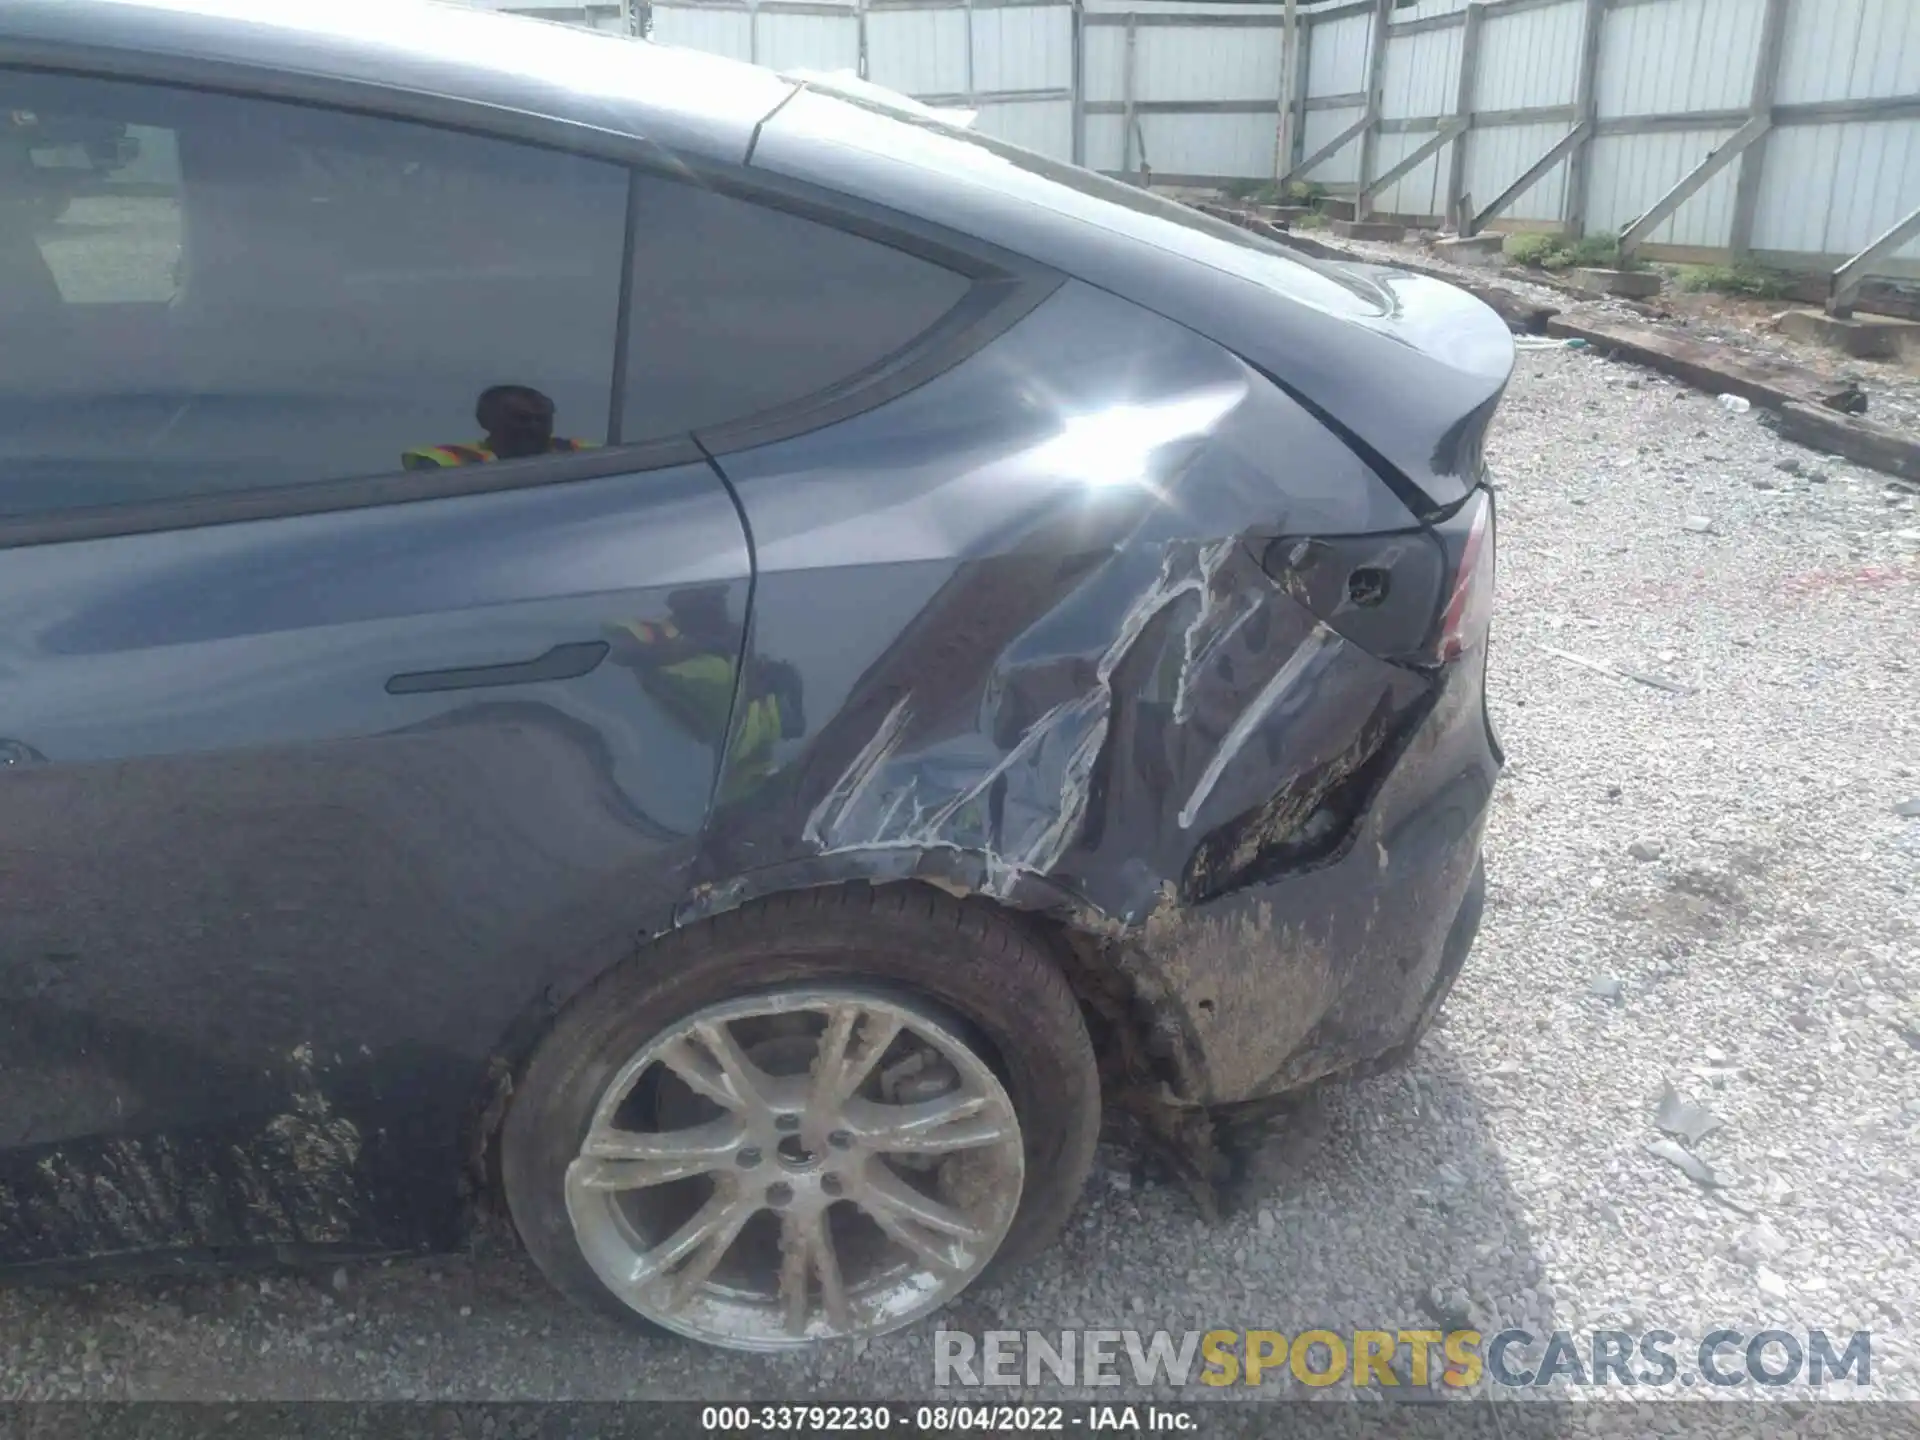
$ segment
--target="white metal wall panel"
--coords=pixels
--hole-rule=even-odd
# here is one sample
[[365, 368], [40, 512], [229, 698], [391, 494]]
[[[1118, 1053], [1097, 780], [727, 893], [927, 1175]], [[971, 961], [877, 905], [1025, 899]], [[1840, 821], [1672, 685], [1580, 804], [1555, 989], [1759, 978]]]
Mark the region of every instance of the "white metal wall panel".
[[1920, 94], [1920, 5], [1911, 0], [1794, 0], [1789, 12], [1778, 92], [1780, 103], [1791, 103]]
[[1083, 29], [1084, 56], [1082, 74], [1084, 100], [1090, 102], [1120, 102], [1124, 97], [1125, 31], [1119, 26], [1088, 26]]
[[1085, 121], [1085, 154], [1084, 163], [1088, 168], [1111, 173], [1122, 170], [1123, 136], [1122, 117], [1115, 115], [1088, 115]]
[[750, 15], [744, 10], [663, 6], [655, 1], [652, 12], [652, 38], [658, 43], [703, 51], [745, 61], [750, 58]]
[[1454, 111], [1457, 94], [1457, 81], [1465, 25], [1457, 25], [1389, 39], [1382, 81], [1382, 116], [1389, 119], [1433, 116]]
[[[1645, 210], [1734, 132], [1724, 129], [1600, 137], [1592, 143], [1588, 221], [1593, 230], [1621, 229]], [[1646, 238], [1646, 243], [1710, 247], [1728, 246], [1738, 167], [1729, 164]]]
[[[1551, 124], [1503, 126], [1474, 131], [1469, 138], [1464, 189], [1477, 208], [1484, 208], [1567, 133], [1568, 125]], [[1563, 161], [1518, 197], [1498, 219], [1505, 221], [1538, 221], [1558, 224], [1564, 216], [1568, 165]]]
[[1753, 73], [1764, 12], [1764, 0], [1661, 0], [1607, 11], [1604, 21], [1596, 92], [1602, 117], [1744, 108], [1750, 103]]
[[1282, 56], [1282, 36], [1279, 28], [1151, 27], [1136, 30], [1136, 71], [1134, 95], [1135, 100], [1170, 101], [1259, 99], [1278, 105], [1278, 80]]
[[958, 9], [873, 10], [867, 17], [868, 79], [909, 95], [953, 95], [968, 90], [967, 14]]
[[1490, 14], [1482, 25], [1479, 38], [1480, 54], [1475, 80], [1474, 109], [1494, 111], [1571, 104], [1575, 102], [1584, 30], [1584, 6], [1576, 0], [1564, 4], [1507, 15]]
[[[1920, 203], [1920, 119], [1889, 122], [1784, 127], [1772, 132], [1756, 209], [1753, 242], [1755, 249], [1840, 255], [1857, 253]], [[1896, 253], [1903, 258], [1920, 258], [1920, 239]]]
[[[1358, 120], [1363, 112], [1357, 108], [1308, 111], [1302, 131], [1304, 142], [1303, 155], [1310, 155]], [[1362, 142], [1358, 136], [1321, 164], [1306, 173], [1302, 178], [1328, 185], [1356, 183]]]
[[[1435, 155], [1422, 162], [1394, 183], [1375, 193], [1373, 204], [1376, 210], [1393, 215], [1440, 216], [1445, 208], [1445, 189], [1452, 147], [1444, 145]], [[1380, 136], [1375, 171], [1382, 174], [1433, 136], [1429, 132], [1385, 133]]]
[[983, 106], [973, 127], [984, 134], [1030, 149], [1057, 160], [1070, 161], [1072, 153], [1072, 114], [1070, 101], [1005, 103]]
[[974, 12], [975, 88], [985, 92], [1048, 89], [1070, 90], [1073, 76], [1072, 14], [1068, 5], [1044, 7], [1018, 7], [979, 9]]
[[845, 16], [798, 14], [763, 11], [758, 16], [758, 64], [776, 69], [807, 68], [831, 71], [857, 68], [859, 57], [858, 20], [851, 12]]
[[[1272, 176], [1278, 118], [1275, 114], [1231, 114], [1219, 115], [1157, 114], [1139, 117], [1140, 131], [1144, 138], [1146, 160], [1155, 173], [1212, 176]], [[1141, 155], [1136, 145], [1134, 160], [1138, 165]]]
[[1309, 97], [1360, 92], [1367, 88], [1371, 16], [1357, 15], [1334, 21], [1316, 23], [1312, 26], [1308, 62], [1308, 92]]
[[1392, 17], [1395, 23], [1464, 11], [1473, 0], [1419, 0], [1410, 7], [1395, 9]]
[[[1224, 4], [1209, 4], [1202, 0], [1084, 0], [1084, 11], [1089, 14], [1209, 14], [1228, 13], [1245, 16], [1283, 16], [1283, 5], [1238, 4], [1231, 0]], [[1303, 27], [1308, 17], [1304, 7], [1297, 12]]]

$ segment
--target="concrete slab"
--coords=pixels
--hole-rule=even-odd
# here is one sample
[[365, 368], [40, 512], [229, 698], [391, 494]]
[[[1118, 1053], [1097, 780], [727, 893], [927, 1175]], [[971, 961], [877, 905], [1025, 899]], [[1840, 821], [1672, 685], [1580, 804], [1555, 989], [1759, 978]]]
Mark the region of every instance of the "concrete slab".
[[1502, 234], [1490, 233], [1467, 237], [1455, 236], [1444, 236], [1436, 241], [1433, 247], [1436, 253], [1464, 259], [1497, 257], [1502, 256], [1505, 238]]
[[1259, 206], [1259, 213], [1263, 218], [1276, 223], [1290, 223], [1315, 213], [1313, 206], [1271, 204]]
[[1895, 358], [1907, 347], [1920, 348], [1920, 323], [1880, 316], [1860, 316], [1843, 320], [1812, 310], [1796, 310], [1779, 317], [1780, 330], [1791, 337], [1837, 350], [1857, 358]]
[[1406, 229], [1400, 225], [1378, 222], [1365, 222], [1350, 220], [1332, 220], [1329, 227], [1332, 233], [1347, 239], [1388, 243], [1397, 243], [1405, 239]]
[[1591, 293], [1640, 298], [1658, 295], [1662, 287], [1662, 277], [1655, 271], [1627, 271], [1593, 268], [1580, 268], [1573, 271], [1573, 281], [1577, 287]]

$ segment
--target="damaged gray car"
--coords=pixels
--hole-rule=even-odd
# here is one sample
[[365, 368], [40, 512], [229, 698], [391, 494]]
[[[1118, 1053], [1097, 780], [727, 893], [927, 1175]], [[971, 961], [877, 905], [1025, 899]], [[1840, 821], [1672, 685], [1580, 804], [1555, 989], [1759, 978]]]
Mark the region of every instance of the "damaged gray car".
[[[1481, 834], [1501, 758], [1483, 704], [1495, 538], [1482, 447], [1513, 359], [1494, 313], [1430, 278], [1313, 259], [1134, 188], [820, 81], [509, 18], [409, 5], [13, 0], [0, 27], [0, 323], [0, 1261], [16, 1274], [414, 1253], [460, 1245], [487, 1216], [504, 1219], [559, 1288], [597, 1308], [721, 1346], [771, 1350], [902, 1327], [1051, 1243], [1082, 1192], [1103, 1114], [1129, 1114], [1208, 1206], [1232, 1170], [1229, 1137], [1323, 1077], [1392, 1065], [1420, 1040], [1466, 959], [1482, 908]], [[52, 143], [67, 132], [127, 137], [107, 150]]]

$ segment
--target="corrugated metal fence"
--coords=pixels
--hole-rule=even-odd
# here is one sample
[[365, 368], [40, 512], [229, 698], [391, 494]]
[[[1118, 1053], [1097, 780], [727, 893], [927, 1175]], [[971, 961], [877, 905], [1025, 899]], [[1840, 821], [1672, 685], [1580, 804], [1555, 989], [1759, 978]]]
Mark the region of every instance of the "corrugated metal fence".
[[[1870, 264], [1875, 273], [1920, 275], [1920, 133], [1920, 0], [1354, 0], [1300, 4], [1290, 47], [1282, 4], [1203, 0], [650, 0], [652, 38], [783, 68], [846, 69], [926, 101], [978, 109], [980, 130], [1094, 168], [1176, 186], [1292, 175], [1356, 197], [1360, 208], [1433, 223], [1624, 232], [1649, 254], [1687, 260], [1742, 255], [1791, 267], [1825, 267], [1891, 238]], [[564, 7], [605, 28], [619, 28], [627, 11], [614, 3]], [[473, 0], [481, 5], [552, 14], [563, 0]]]

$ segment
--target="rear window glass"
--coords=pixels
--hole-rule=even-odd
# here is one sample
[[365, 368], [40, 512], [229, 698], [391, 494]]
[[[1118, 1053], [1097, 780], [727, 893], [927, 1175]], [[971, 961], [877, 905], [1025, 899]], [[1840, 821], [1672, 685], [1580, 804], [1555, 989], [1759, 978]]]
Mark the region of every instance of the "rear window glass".
[[843, 384], [910, 345], [966, 295], [971, 279], [900, 249], [790, 212], [683, 181], [640, 176], [623, 438], [629, 442], [711, 428], [760, 414]]

